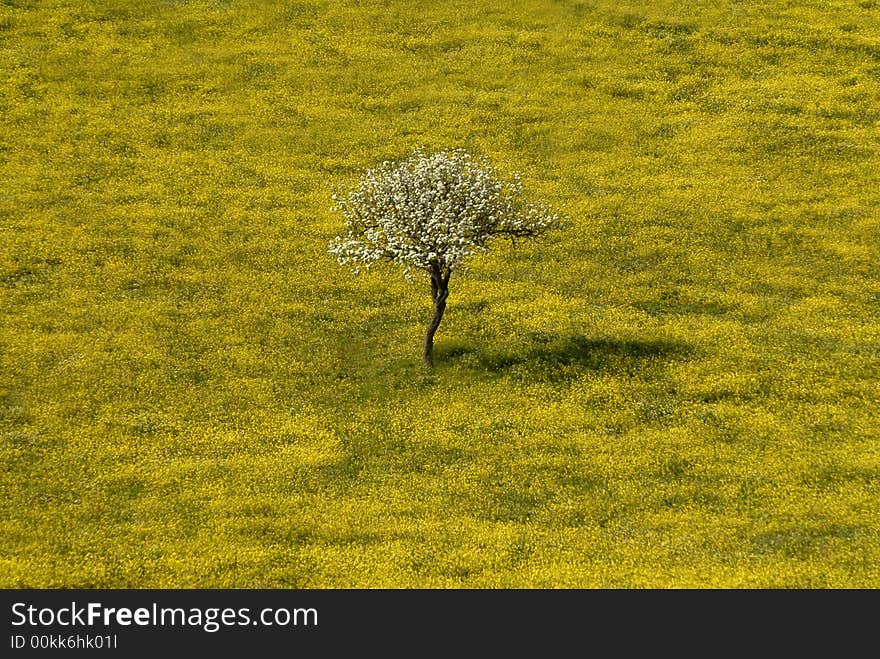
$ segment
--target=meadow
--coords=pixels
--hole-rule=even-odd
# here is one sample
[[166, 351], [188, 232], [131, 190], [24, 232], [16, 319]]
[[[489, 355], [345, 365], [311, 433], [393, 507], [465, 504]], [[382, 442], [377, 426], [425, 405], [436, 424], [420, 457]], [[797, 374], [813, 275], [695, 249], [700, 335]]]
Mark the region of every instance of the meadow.
[[[0, 0], [0, 587], [436, 588], [878, 588], [880, 582], [880, 3], [873, 0], [557, 1], [492, 2]], [[376, 163], [405, 156], [415, 147], [463, 147], [490, 158], [503, 172], [521, 172], [527, 194], [563, 210], [571, 224], [544, 240], [512, 246], [501, 241], [453, 277], [432, 371], [421, 366], [419, 345], [431, 309], [428, 283], [389, 267], [354, 276], [327, 253], [328, 241], [343, 229], [329, 197]]]

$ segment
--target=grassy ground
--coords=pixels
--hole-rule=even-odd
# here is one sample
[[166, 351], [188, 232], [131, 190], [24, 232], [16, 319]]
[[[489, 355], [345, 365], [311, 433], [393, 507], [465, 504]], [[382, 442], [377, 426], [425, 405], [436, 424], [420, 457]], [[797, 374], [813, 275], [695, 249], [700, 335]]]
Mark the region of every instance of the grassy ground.
[[[0, 586], [9, 587], [880, 587], [880, 155], [880, 2], [850, 0], [506, 2], [98, 2], [0, 1], [0, 470]], [[564, 208], [572, 227], [542, 243], [498, 248], [453, 277], [433, 373], [420, 367], [418, 344], [431, 307], [427, 281], [408, 282], [393, 268], [355, 277], [337, 265], [325, 248], [342, 223], [329, 207], [332, 186], [352, 184], [361, 169], [417, 147], [465, 147], [488, 156], [505, 171], [522, 171], [530, 195]]]

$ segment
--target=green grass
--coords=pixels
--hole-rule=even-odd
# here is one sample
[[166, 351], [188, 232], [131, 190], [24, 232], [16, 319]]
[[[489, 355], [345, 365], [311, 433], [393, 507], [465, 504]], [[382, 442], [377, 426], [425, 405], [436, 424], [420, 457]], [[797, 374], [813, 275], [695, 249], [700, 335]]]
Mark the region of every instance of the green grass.
[[[0, 397], [0, 586], [16, 587], [880, 587], [880, 40], [880, 3], [868, 1], [576, 2], [99, 2], [0, 1]], [[505, 171], [521, 170], [530, 195], [564, 209], [572, 226], [542, 243], [497, 248], [454, 276], [433, 372], [420, 366], [419, 341], [431, 307], [426, 281], [409, 282], [391, 268], [356, 277], [337, 265], [325, 248], [342, 223], [330, 209], [331, 190], [354, 182], [360, 170], [418, 147], [465, 147], [488, 156]]]

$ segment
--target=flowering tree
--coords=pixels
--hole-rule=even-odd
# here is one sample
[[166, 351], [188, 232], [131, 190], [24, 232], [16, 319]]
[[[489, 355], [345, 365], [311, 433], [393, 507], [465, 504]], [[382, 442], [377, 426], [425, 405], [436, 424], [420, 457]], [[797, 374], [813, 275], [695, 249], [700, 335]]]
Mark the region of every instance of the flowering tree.
[[533, 238], [562, 225], [561, 217], [542, 204], [522, 200], [520, 179], [516, 174], [510, 181], [501, 180], [486, 160], [474, 158], [464, 150], [457, 149], [429, 154], [419, 149], [402, 162], [383, 162], [379, 167], [367, 170], [356, 187], [343, 196], [334, 193], [333, 200], [345, 219], [346, 232], [331, 241], [329, 250], [342, 265], [350, 265], [357, 274], [361, 265], [368, 268], [376, 261], [391, 261], [404, 267], [404, 274], [410, 276], [413, 270], [425, 272], [430, 278], [433, 312], [424, 337], [423, 358], [427, 366], [433, 366], [433, 340], [445, 311], [451, 274], [467, 257], [486, 248], [494, 237]]

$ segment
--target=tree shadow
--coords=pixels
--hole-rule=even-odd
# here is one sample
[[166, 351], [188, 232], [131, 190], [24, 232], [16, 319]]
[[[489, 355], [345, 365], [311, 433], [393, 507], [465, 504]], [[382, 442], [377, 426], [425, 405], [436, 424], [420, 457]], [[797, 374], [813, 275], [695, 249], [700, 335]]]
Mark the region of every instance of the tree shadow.
[[524, 335], [517, 345], [500, 350], [464, 344], [439, 345], [437, 351], [438, 361], [477, 369], [496, 374], [513, 373], [533, 380], [560, 380], [573, 379], [587, 372], [612, 372], [633, 375], [676, 361], [689, 358], [694, 352], [693, 346], [683, 342], [668, 340], [593, 338], [580, 335], [558, 335], [539, 332], [531, 332]]

